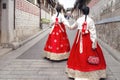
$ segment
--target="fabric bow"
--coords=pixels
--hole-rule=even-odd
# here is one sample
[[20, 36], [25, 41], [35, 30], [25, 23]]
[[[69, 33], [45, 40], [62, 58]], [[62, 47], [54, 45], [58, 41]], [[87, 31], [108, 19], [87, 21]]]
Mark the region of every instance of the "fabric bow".
[[85, 21], [82, 25], [82, 33], [85, 33], [87, 26], [87, 22]]

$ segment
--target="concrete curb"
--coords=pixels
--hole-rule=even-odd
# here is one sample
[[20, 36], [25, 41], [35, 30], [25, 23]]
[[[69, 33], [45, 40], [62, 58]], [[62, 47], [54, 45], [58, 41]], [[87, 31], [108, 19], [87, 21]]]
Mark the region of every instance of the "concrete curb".
[[120, 52], [114, 49], [101, 40], [99, 38], [98, 41], [101, 45], [102, 47], [108, 51], [111, 56], [119, 62], [120, 62]]
[[14, 50], [18, 48], [26, 43], [31, 40], [35, 38], [41, 34], [42, 33], [49, 29], [49, 27], [48, 27], [46, 28], [45, 28], [36, 34], [21, 42], [14, 42], [10, 44], [9, 44], [12, 48]]

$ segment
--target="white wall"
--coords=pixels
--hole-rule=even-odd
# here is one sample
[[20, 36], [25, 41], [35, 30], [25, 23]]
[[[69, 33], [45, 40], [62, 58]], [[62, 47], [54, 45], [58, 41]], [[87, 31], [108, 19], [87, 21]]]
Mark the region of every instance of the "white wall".
[[2, 0], [2, 4], [5, 3], [6, 5], [6, 9], [2, 9], [2, 12], [1, 21], [2, 19], [1, 24], [1, 43], [9, 43], [13, 41], [14, 40], [13, 29], [14, 24], [13, 26], [14, 22], [14, 18], [13, 15], [14, 17], [13, 13], [14, 7], [13, 8], [14, 4], [14, 0]]
[[50, 18], [50, 13], [47, 13], [45, 10], [41, 9], [41, 18], [51, 19]]

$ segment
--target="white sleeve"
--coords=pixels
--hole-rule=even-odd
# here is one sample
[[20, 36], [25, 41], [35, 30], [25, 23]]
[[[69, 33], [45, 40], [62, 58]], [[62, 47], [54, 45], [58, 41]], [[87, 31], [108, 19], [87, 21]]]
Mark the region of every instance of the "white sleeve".
[[78, 26], [77, 22], [73, 22], [75, 23], [69, 28], [72, 29], [76, 29]]
[[72, 29], [76, 29], [78, 26], [79, 20], [78, 18], [70, 28]]
[[93, 19], [89, 24], [90, 37], [92, 42], [95, 43], [97, 38], [96, 34], [96, 30], [95, 25]]

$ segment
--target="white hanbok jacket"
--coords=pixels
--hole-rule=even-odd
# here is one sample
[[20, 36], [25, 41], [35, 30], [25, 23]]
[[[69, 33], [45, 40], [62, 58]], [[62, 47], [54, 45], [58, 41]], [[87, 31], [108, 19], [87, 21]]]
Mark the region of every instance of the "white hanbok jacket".
[[[59, 13], [58, 17], [58, 21], [59, 23], [63, 23], [64, 24], [68, 27], [70, 26], [68, 21], [67, 21], [62, 13]], [[54, 24], [58, 13], [57, 13], [53, 15], [50, 22], [50, 25], [53, 25]]]
[[[96, 42], [97, 41], [96, 30], [94, 22], [88, 15], [86, 21], [87, 23], [86, 34], [89, 30], [90, 34], [90, 38], [93, 43], [92, 44], [92, 48], [96, 49], [95, 48], [97, 47]], [[85, 15], [81, 16], [83, 17], [78, 18], [76, 22], [71, 26], [71, 29], [75, 29], [76, 28], [80, 30], [81, 33], [82, 29], [82, 24], [84, 23], [85, 19]], [[79, 51], [82, 51], [82, 46], [81, 44], [80, 47], [81, 50]], [[82, 44], [82, 41], [81, 42]]]

